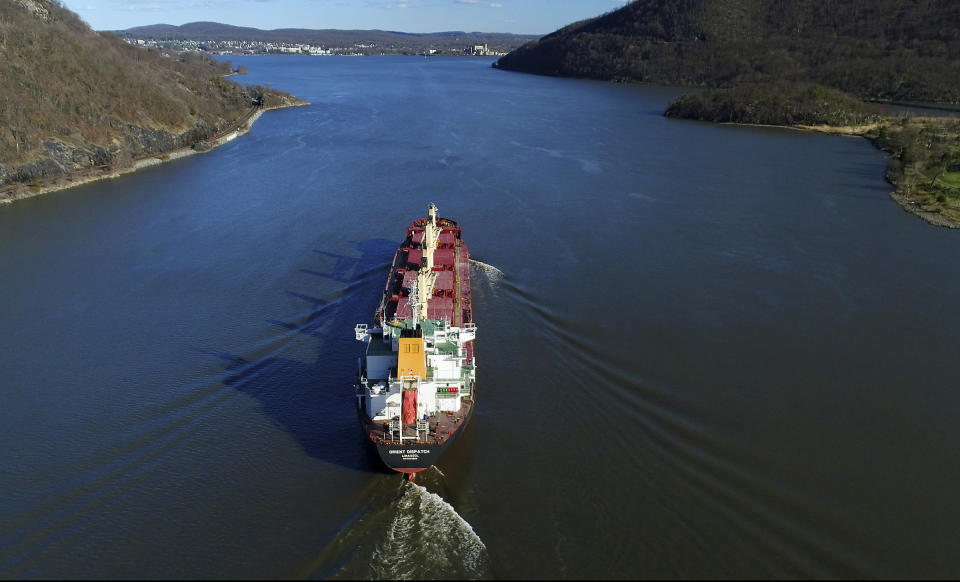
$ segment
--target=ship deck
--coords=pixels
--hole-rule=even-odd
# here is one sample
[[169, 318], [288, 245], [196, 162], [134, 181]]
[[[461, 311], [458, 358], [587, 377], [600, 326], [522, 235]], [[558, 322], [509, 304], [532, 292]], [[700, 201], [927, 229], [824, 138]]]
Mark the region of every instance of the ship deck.
[[425, 439], [418, 435], [415, 424], [403, 427], [402, 442], [396, 438], [396, 433], [391, 434], [389, 428], [390, 420], [377, 420], [369, 419], [361, 412], [364, 432], [376, 444], [411, 445], [415, 444], [442, 445], [450, 438], [464, 425], [471, 412], [473, 405], [472, 401], [464, 400], [460, 410], [456, 412], [441, 412], [427, 416], [428, 433]]
[[[434, 271], [438, 274], [428, 306], [428, 318], [446, 320], [456, 327], [472, 322], [472, 309], [469, 264], [469, 252], [466, 245], [460, 238], [460, 227], [453, 221], [446, 219], [438, 219], [441, 226], [439, 244], [434, 256]], [[413, 316], [409, 300], [410, 287], [421, 267], [422, 251], [419, 247], [423, 238], [423, 222], [415, 221], [408, 229], [407, 236], [395, 254], [378, 314], [377, 324], [394, 319], [406, 320]]]
[[[423, 242], [429, 218], [417, 219], [407, 229], [406, 237], [395, 253], [375, 320], [375, 326], [386, 329], [386, 325], [406, 327], [420, 326], [419, 332], [430, 338], [434, 326], [463, 328], [472, 323], [472, 307], [468, 248], [461, 238], [461, 229], [455, 221], [444, 218], [434, 217], [440, 230], [432, 254], [432, 285], [425, 318], [414, 318], [409, 296], [418, 279], [419, 272], [430, 260], [423, 257]], [[430, 465], [432, 459], [420, 455], [441, 454], [443, 446], [460, 434], [460, 429], [468, 423], [474, 407], [474, 389], [472, 375], [475, 365], [472, 339], [463, 343], [464, 357], [460, 374], [461, 392], [450, 397], [462, 398], [457, 412], [439, 412], [420, 418], [406, 427], [399, 418], [374, 420], [367, 417], [361, 398], [358, 409], [362, 430], [381, 453], [381, 458], [389, 467], [404, 471], [423, 470], [411, 464], [422, 461]], [[434, 348], [441, 354], [454, 355], [458, 352], [457, 343], [438, 341]], [[391, 344], [383, 344], [381, 335], [379, 342], [368, 355], [389, 355]], [[407, 451], [396, 459], [383, 457], [383, 449]], [[433, 372], [428, 368], [425, 380], [431, 380]], [[395, 460], [407, 465], [394, 465]]]

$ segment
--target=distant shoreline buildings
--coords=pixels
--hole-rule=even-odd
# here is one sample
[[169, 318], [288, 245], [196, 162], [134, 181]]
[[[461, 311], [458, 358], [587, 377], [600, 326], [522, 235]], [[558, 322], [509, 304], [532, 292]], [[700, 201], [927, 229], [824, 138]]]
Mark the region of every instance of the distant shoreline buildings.
[[477, 44], [464, 50], [467, 54], [481, 56], [500, 56], [506, 53], [501, 53], [491, 52], [488, 48], [487, 44], [486, 43], [482, 44]]
[[504, 56], [508, 51], [491, 50], [486, 43], [469, 45], [459, 50], [448, 48], [433, 48], [420, 50], [409, 47], [379, 47], [374, 43], [357, 43], [350, 46], [328, 46], [306, 43], [293, 43], [247, 40], [164, 40], [133, 38], [123, 38], [130, 44], [144, 48], [161, 51], [192, 52], [206, 52], [217, 55], [251, 55], [284, 54], [320, 56], [366, 56], [403, 54], [408, 55], [463, 56]]

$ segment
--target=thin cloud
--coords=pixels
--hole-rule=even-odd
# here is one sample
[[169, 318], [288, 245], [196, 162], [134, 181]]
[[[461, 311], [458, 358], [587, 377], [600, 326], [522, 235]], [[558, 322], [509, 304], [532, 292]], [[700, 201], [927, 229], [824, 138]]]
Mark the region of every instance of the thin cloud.
[[[117, 9], [122, 10], [144, 11], [167, 10], [178, 10], [204, 8], [227, 8], [237, 3], [233, 0], [123, 0], [115, 3]], [[245, 0], [260, 3], [272, 3], [277, 0]], [[92, 9], [96, 6], [85, 6], [86, 9]]]
[[148, 12], [177, 10], [182, 9], [208, 8], [220, 6], [226, 3], [224, 0], [124, 0], [117, 3], [117, 9], [128, 11], [144, 11]]
[[[404, 1], [384, 0], [367, 0], [366, 5], [371, 8], [380, 9], [408, 8], [411, 6], [411, 2]], [[413, 4], [417, 4], [415, 1]]]

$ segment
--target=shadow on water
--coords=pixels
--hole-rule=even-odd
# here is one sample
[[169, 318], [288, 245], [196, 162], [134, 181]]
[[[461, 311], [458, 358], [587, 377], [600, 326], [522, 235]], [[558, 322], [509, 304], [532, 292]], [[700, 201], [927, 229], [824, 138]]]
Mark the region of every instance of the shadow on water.
[[[307, 454], [318, 459], [353, 469], [377, 472], [387, 472], [363, 438], [357, 421], [356, 402], [352, 389], [360, 347], [352, 333], [354, 323], [370, 321], [383, 288], [383, 280], [398, 243], [388, 239], [370, 239], [356, 244], [360, 257], [339, 255], [325, 251], [315, 251], [333, 260], [333, 267], [326, 271], [304, 269], [300, 271], [325, 279], [316, 286], [320, 296], [297, 290], [286, 290], [285, 294], [310, 304], [309, 312], [296, 320], [267, 319], [267, 323], [285, 330], [281, 337], [271, 339], [270, 344], [243, 355], [215, 352], [207, 352], [226, 362], [223, 379], [225, 385], [256, 398], [276, 425], [294, 437]], [[295, 335], [306, 335], [316, 343], [309, 348], [315, 355], [310, 363], [279, 355], [297, 341]]]
[[[286, 290], [282, 293], [310, 305], [308, 312], [291, 321], [271, 319], [266, 322], [281, 332], [267, 344], [242, 355], [208, 352], [224, 362], [223, 384], [255, 398], [269, 418], [299, 444], [310, 457], [350, 469], [395, 477], [380, 461], [372, 447], [367, 446], [357, 421], [356, 403], [352, 388], [361, 348], [352, 335], [353, 324], [372, 320], [397, 241], [377, 239], [358, 243], [359, 258], [316, 250], [328, 268], [300, 269], [318, 283], [307, 290]], [[419, 476], [417, 485], [394, 478], [377, 480], [365, 504], [337, 533], [334, 540], [319, 553], [315, 573], [324, 578], [346, 579], [482, 579], [490, 576], [489, 558], [484, 542], [451, 503], [463, 489], [476, 419], [444, 458], [444, 470], [434, 466]], [[302, 347], [306, 336], [312, 358], [285, 357], [294, 343]], [[503, 276], [494, 266], [473, 261], [472, 265], [487, 277]]]
[[[315, 275], [336, 281], [346, 283], [353, 283], [357, 266], [364, 266], [358, 258], [340, 255], [326, 251], [315, 249], [314, 252], [320, 255], [334, 260], [334, 264], [330, 271], [325, 273], [307, 269], [301, 269], [301, 272]], [[383, 254], [386, 260], [390, 260], [397, 247], [398, 242], [385, 239], [374, 239], [357, 245], [363, 251], [363, 246], [368, 244], [389, 243], [390, 247], [389, 252]], [[369, 250], [377, 252], [384, 249], [369, 248]], [[373, 268], [379, 268], [383, 264], [377, 263]], [[364, 265], [368, 267], [371, 265]]]

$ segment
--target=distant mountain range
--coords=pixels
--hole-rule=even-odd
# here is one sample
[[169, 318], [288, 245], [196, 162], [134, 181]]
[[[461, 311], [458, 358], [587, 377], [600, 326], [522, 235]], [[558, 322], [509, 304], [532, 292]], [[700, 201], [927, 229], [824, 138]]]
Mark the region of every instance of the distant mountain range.
[[426, 33], [412, 33], [378, 30], [354, 30], [289, 28], [269, 30], [235, 26], [213, 22], [194, 22], [178, 26], [161, 24], [136, 27], [112, 32], [122, 38], [161, 41], [234, 41], [287, 43], [321, 45], [331, 47], [346, 47], [362, 45], [372, 53], [387, 52], [423, 52], [430, 49], [461, 52], [469, 46], [486, 44], [491, 51], [507, 52], [539, 37], [535, 35], [453, 31]]
[[914, 101], [960, 103], [960, 3], [956, 0], [636, 0], [615, 11], [567, 26], [498, 59], [497, 68], [539, 74], [705, 87], [725, 87], [774, 81], [815, 82], [870, 100]]

